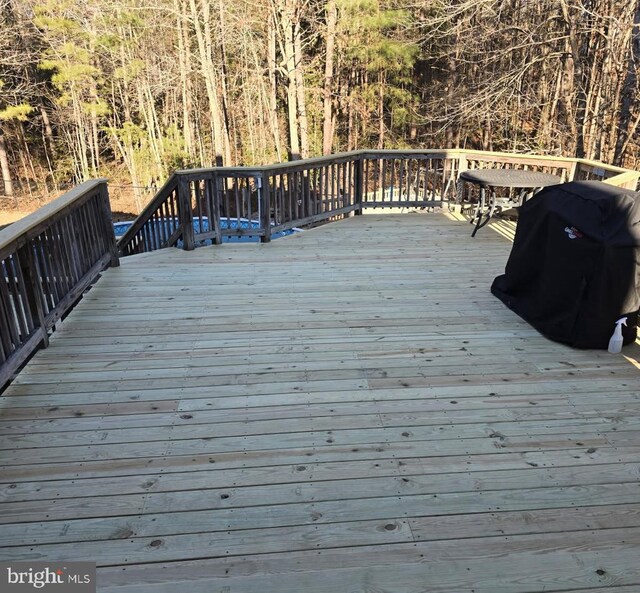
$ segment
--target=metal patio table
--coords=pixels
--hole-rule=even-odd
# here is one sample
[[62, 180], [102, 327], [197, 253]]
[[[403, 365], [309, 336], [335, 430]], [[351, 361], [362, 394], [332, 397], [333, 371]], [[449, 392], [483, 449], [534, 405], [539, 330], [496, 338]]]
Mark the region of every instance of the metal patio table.
[[562, 181], [560, 177], [552, 174], [514, 169], [481, 169], [464, 171], [460, 175], [460, 180], [479, 186], [480, 190], [480, 196], [471, 223], [475, 223], [475, 227], [472, 233], [473, 238], [479, 229], [486, 225], [494, 214], [497, 202], [496, 188], [521, 189], [516, 205], [521, 205], [538, 190], [548, 186], [560, 184]]

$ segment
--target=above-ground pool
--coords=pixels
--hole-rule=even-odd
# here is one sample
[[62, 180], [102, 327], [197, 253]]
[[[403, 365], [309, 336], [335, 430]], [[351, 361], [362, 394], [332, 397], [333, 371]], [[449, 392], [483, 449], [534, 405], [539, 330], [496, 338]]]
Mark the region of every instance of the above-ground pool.
[[[230, 236], [224, 236], [224, 229], [235, 229], [239, 228], [243, 229], [260, 228], [260, 222], [256, 220], [229, 218], [220, 218], [221, 228], [223, 232], [222, 239], [223, 243], [242, 242], [259, 242], [260, 238], [258, 235]], [[135, 221], [122, 221], [113, 224], [116, 239], [119, 240], [127, 231]], [[209, 222], [207, 217], [202, 217], [202, 230], [200, 224], [200, 219], [193, 219], [193, 225], [195, 233], [205, 232], [209, 232]], [[272, 234], [271, 238], [275, 239], [303, 231], [297, 227]], [[177, 219], [162, 219], [162, 223], [166, 226], [169, 236], [177, 226]], [[196, 246], [212, 245], [212, 240], [196, 240]], [[180, 247], [183, 243], [179, 240], [176, 246]]]

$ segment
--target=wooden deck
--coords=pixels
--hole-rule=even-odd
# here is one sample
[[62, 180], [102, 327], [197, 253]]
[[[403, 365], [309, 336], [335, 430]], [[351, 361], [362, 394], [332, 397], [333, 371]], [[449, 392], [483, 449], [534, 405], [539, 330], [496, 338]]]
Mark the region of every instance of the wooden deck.
[[441, 215], [405, 214], [355, 217], [265, 245], [227, 245], [186, 252], [173, 249], [123, 259], [121, 268], [109, 269], [7, 391], [1, 401], [0, 559], [97, 560], [100, 592], [279, 593], [511, 593], [569, 591], [631, 593], [640, 591], [640, 346], [629, 346], [622, 355], [572, 350], [543, 338], [489, 294], [490, 282], [504, 267], [511, 243], [489, 228], [470, 239], [470, 226]]

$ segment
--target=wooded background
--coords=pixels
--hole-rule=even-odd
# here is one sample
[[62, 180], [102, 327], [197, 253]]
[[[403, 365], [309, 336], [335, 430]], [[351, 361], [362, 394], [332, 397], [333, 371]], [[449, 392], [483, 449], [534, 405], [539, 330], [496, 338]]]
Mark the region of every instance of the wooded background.
[[133, 191], [138, 209], [174, 169], [217, 164], [262, 164], [359, 148], [460, 147], [579, 156], [637, 169], [640, 161], [637, 133], [640, 119], [640, 0], [242, 0], [0, 0], [0, 166], [4, 195], [19, 200], [50, 195], [90, 177], [106, 176]]

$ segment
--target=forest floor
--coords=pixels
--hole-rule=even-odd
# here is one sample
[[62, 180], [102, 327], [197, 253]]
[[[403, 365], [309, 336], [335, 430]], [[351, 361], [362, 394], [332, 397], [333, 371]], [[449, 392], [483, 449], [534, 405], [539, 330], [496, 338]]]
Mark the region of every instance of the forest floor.
[[[59, 196], [54, 194], [48, 198], [41, 199], [29, 197], [19, 197], [17, 207], [12, 199], [9, 199], [0, 197], [0, 228], [10, 224], [30, 214]], [[110, 188], [110, 199], [114, 222], [135, 219], [139, 211], [132, 192], [115, 189]], [[144, 203], [153, 198], [150, 194]]]

